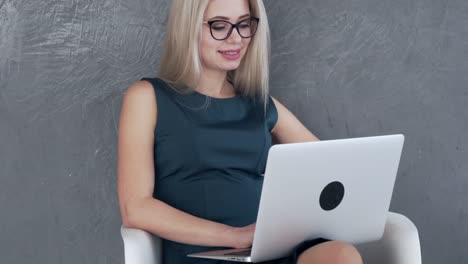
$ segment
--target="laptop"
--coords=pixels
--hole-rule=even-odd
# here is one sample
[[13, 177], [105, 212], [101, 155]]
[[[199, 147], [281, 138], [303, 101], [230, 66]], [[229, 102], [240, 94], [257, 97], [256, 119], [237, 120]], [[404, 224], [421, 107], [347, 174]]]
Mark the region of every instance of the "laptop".
[[320, 237], [326, 239], [343, 241], [356, 244], [379, 240], [383, 234], [404, 141], [404, 135], [394, 135], [344, 139], [275, 145], [270, 148], [267, 161], [252, 247], [248, 249], [232, 249], [209, 251], [187, 255], [190, 257], [216, 259], [243, 262], [260, 262], [284, 257], [290, 254], [295, 246], [303, 241]]

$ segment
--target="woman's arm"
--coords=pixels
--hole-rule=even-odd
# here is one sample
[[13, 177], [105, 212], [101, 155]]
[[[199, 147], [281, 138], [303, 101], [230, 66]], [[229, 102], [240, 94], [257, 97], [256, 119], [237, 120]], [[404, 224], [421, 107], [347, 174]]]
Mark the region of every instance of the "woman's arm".
[[129, 87], [124, 97], [120, 118], [118, 142], [118, 195], [122, 219], [125, 226], [146, 230], [166, 239], [188, 244], [207, 246], [246, 247], [244, 239], [236, 233], [238, 229], [222, 224], [196, 217], [174, 208], [163, 202], [152, 197], [155, 182], [153, 153], [154, 135], [157, 119], [156, 94], [151, 84], [145, 81], [140, 81]]
[[280, 144], [287, 143], [293, 143], [315, 141], [320, 140], [300, 122], [289, 110], [274, 98], [272, 97], [278, 112], [278, 119], [276, 124], [271, 133], [275, 142]]

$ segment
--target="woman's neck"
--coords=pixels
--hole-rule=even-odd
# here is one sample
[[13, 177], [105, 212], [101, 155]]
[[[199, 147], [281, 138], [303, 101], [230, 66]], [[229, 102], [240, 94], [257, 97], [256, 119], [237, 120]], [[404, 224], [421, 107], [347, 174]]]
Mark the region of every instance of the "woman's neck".
[[228, 97], [232, 97], [235, 93], [234, 89], [230, 83], [226, 80], [227, 75], [227, 71], [219, 72], [211, 72], [207, 71], [202, 73], [200, 79], [198, 87], [195, 90], [200, 93], [213, 97], [222, 98]]

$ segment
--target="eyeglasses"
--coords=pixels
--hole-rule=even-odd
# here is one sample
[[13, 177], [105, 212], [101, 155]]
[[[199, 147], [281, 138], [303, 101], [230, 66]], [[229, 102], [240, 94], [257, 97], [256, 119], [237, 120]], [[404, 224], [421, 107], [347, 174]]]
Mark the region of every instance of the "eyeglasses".
[[223, 20], [216, 20], [205, 22], [210, 28], [210, 32], [213, 38], [217, 40], [224, 40], [230, 37], [234, 27], [242, 38], [249, 38], [253, 36], [256, 32], [259, 22], [259, 18], [254, 17], [250, 17], [237, 23], [238, 24], [233, 24], [227, 21]]

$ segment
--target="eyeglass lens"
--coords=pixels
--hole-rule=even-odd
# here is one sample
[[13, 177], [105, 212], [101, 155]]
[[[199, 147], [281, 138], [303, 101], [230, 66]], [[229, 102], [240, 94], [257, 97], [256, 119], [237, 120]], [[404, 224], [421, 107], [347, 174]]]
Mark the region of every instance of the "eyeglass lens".
[[[211, 24], [211, 30], [212, 36], [216, 39], [220, 40], [228, 38], [231, 33], [232, 28], [232, 24], [226, 21], [216, 21]], [[252, 36], [255, 34], [258, 24], [257, 20], [252, 18], [241, 21], [237, 25], [238, 32], [242, 38], [247, 38]]]

